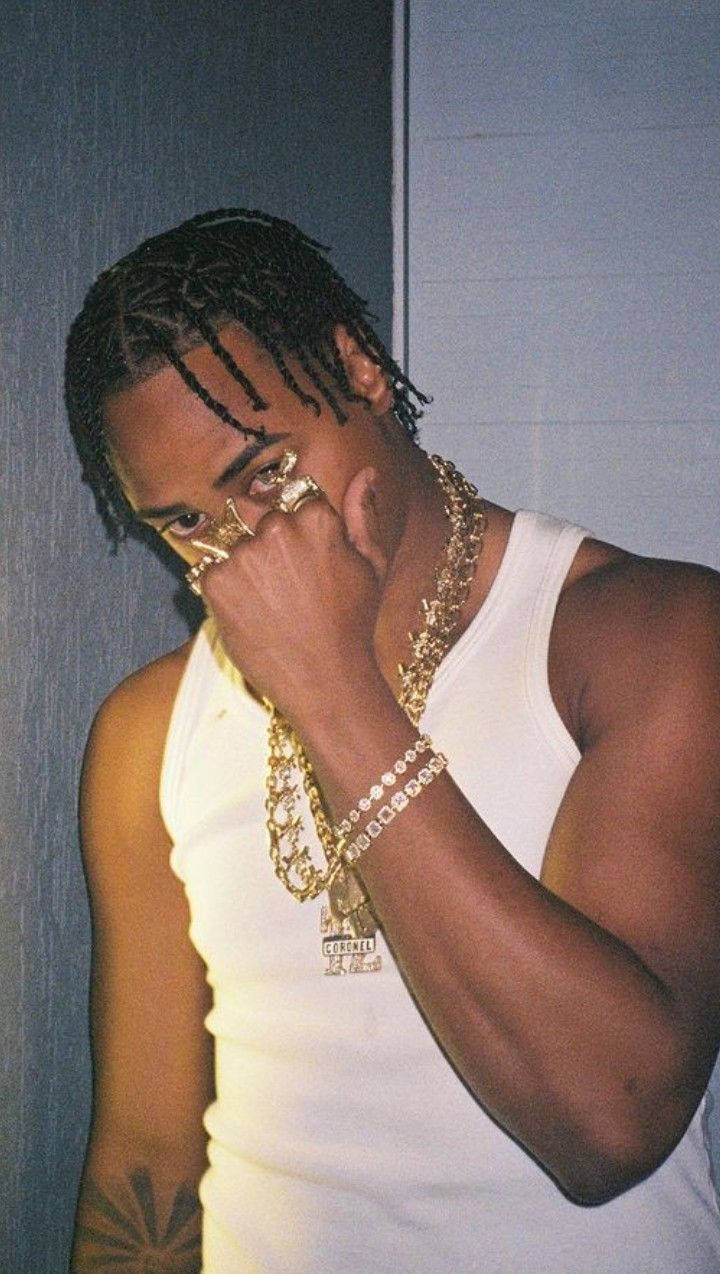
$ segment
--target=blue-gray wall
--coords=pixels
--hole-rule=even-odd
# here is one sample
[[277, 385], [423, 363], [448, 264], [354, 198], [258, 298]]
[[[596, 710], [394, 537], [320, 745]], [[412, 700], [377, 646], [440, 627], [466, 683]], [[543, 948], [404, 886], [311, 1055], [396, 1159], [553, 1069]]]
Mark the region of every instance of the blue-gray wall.
[[82, 747], [95, 705], [124, 674], [185, 638], [188, 619], [173, 600], [184, 591], [159, 561], [133, 542], [111, 558], [66, 435], [60, 388], [66, 326], [95, 274], [141, 238], [204, 208], [242, 204], [290, 217], [334, 248], [334, 259], [379, 314], [385, 336], [390, 327], [390, 0], [301, 0], [281, 5], [235, 0], [116, 0], [6, 0], [2, 10], [2, 85], [0, 89], [2, 418], [0, 612], [3, 664], [0, 710], [0, 942], [2, 1085], [0, 1100], [0, 1272], [10, 1274], [59, 1274], [64, 1268], [88, 1111], [87, 1026], [88, 916], [76, 844], [75, 795]]
[[714, 0], [459, 0], [449, 7], [432, 0], [413, 0], [409, 7], [409, 371], [435, 397], [428, 439], [464, 460], [491, 499], [563, 514], [632, 549], [720, 563], [720, 363], [717, 352], [720, 323], [720, 5]]

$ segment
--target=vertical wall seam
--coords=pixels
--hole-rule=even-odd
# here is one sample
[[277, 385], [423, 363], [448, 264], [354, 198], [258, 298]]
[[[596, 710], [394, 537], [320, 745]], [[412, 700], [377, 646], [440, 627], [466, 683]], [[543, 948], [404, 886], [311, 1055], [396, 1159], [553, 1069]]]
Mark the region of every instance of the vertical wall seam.
[[410, 23], [409, 0], [394, 0], [393, 64], [392, 80], [393, 86], [393, 184], [392, 217], [393, 241], [393, 312], [392, 331], [393, 355], [407, 373], [409, 369], [409, 209], [410, 192], [409, 171], [409, 29]]

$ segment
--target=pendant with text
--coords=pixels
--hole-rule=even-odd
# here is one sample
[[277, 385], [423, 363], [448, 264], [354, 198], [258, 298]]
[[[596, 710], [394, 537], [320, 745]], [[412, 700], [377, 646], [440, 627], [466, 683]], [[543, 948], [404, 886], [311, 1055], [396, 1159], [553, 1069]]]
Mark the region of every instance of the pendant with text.
[[322, 953], [327, 962], [324, 974], [332, 976], [360, 973], [377, 972], [382, 969], [382, 957], [376, 950], [376, 938], [374, 934], [366, 936], [355, 936], [348, 921], [340, 921], [331, 914], [329, 906], [321, 906], [321, 927]]

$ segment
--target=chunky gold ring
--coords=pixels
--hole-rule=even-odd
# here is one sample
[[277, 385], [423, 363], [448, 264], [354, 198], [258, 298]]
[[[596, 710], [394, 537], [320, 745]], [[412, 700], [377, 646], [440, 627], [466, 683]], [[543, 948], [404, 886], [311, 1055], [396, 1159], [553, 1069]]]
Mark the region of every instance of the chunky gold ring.
[[227, 498], [222, 518], [218, 521], [210, 519], [202, 538], [193, 538], [189, 543], [201, 550], [216, 555], [216, 560], [226, 560], [229, 555], [227, 551], [241, 540], [255, 537], [254, 533], [239, 513], [233, 499]]
[[242, 539], [254, 538], [255, 534], [239, 513], [232, 498], [227, 498], [222, 518], [218, 521], [210, 520], [202, 538], [198, 537], [190, 540], [190, 544], [202, 552], [204, 556], [187, 571], [185, 577], [192, 591], [200, 596], [201, 592], [200, 579], [209, 566], [225, 561], [229, 558], [229, 550]]
[[324, 494], [320, 487], [310, 475], [303, 475], [282, 484], [275, 507], [280, 511], [287, 514], [294, 514], [307, 501], [322, 498]]

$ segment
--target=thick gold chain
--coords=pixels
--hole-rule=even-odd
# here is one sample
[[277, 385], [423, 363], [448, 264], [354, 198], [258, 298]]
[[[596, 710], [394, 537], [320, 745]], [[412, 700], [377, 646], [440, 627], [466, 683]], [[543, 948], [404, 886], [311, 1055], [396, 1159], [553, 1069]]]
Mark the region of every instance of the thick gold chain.
[[424, 711], [431, 686], [440, 664], [450, 648], [462, 609], [467, 599], [481, 550], [487, 520], [485, 511], [476, 489], [450, 462], [437, 456], [431, 456], [430, 461], [436, 471], [445, 499], [445, 511], [451, 530], [445, 545], [442, 564], [436, 571], [436, 596], [430, 603], [423, 599], [421, 606], [423, 625], [419, 632], [411, 635], [410, 657], [407, 665], [399, 664], [401, 683], [399, 702], [414, 725], [418, 725]]
[[[337, 843], [311, 763], [297, 735], [278, 711], [272, 706], [268, 734], [269, 752], [265, 802], [271, 862], [278, 878], [295, 900], [306, 901], [327, 890], [331, 907], [338, 919], [348, 920], [357, 935], [373, 932], [375, 925], [367, 898], [355, 873], [345, 864], [341, 856], [342, 842]], [[430, 458], [445, 497], [445, 512], [451, 526], [441, 564], [436, 571], [436, 597], [429, 603], [424, 599], [421, 606], [422, 626], [411, 638], [409, 663], [399, 666], [401, 686], [398, 700], [414, 725], [419, 724], [436, 671], [449, 648], [469, 592], [482, 546], [487, 517], [475, 487], [449, 462], [434, 455]], [[326, 864], [320, 868], [313, 862], [311, 850], [304, 842], [303, 822], [298, 810], [300, 794], [296, 775], [300, 775]]]
[[[285, 718], [272, 706], [268, 734], [269, 751], [266, 790], [266, 807], [271, 859], [276, 875], [293, 897], [300, 901], [314, 898], [328, 887], [337, 866], [337, 856], [334, 836], [311, 765], [299, 740]], [[313, 862], [310, 848], [303, 843], [303, 821], [297, 810], [299, 798], [298, 770], [302, 779], [313, 819], [326, 860], [326, 867], [320, 870]]]

